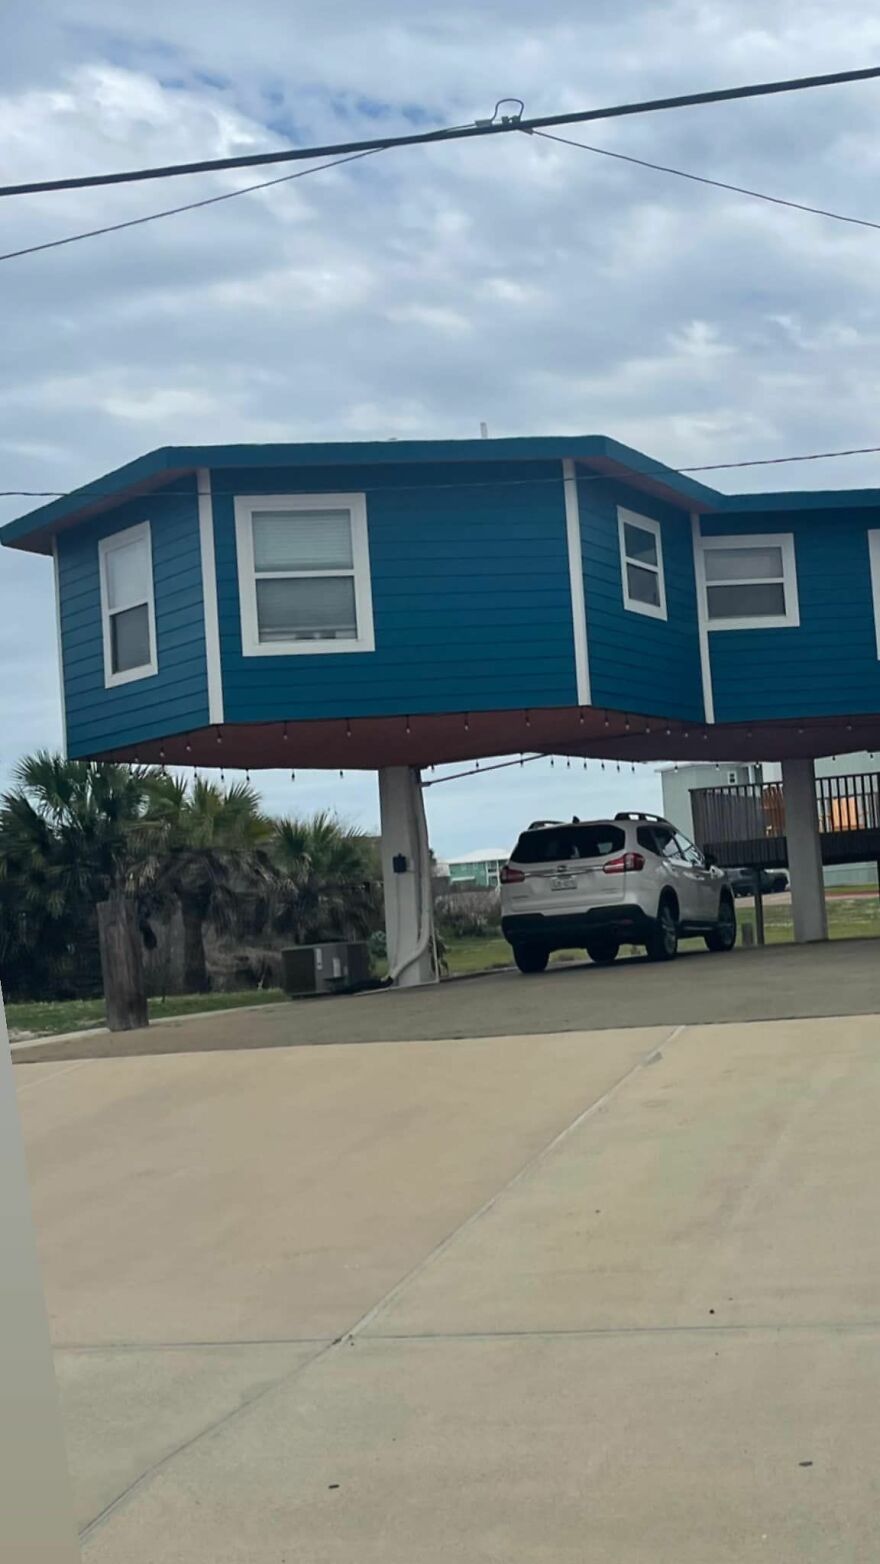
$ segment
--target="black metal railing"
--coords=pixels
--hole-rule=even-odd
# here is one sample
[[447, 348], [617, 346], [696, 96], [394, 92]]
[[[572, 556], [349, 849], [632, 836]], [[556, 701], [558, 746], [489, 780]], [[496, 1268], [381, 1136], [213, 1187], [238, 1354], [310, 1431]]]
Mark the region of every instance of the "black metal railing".
[[[784, 788], [780, 782], [762, 782], [699, 789], [692, 792], [694, 834], [702, 849], [712, 852], [723, 866], [783, 866], [787, 860]], [[830, 864], [880, 859], [880, 772], [817, 778], [816, 785], [817, 814], [823, 861]]]

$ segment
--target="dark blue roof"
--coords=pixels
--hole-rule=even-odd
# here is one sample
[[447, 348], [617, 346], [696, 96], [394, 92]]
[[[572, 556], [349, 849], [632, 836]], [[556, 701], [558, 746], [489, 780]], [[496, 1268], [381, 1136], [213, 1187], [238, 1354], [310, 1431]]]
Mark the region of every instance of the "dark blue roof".
[[487, 462], [573, 458], [652, 490], [683, 506], [716, 511], [725, 503], [721, 494], [631, 448], [601, 435], [580, 436], [545, 436], [466, 440], [412, 440], [231, 445], [188, 447], [163, 446], [0, 527], [0, 543], [40, 552], [50, 552], [52, 533], [128, 497], [149, 491], [198, 469], [397, 465], [446, 462]]

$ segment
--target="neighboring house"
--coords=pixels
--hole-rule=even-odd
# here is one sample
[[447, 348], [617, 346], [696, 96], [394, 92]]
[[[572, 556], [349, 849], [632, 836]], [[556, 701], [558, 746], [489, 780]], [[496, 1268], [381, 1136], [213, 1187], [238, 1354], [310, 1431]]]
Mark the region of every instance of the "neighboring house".
[[510, 857], [510, 848], [496, 848], [492, 849], [481, 849], [468, 854], [452, 856], [447, 859], [451, 888], [482, 889], [496, 889], [499, 884], [500, 870]]

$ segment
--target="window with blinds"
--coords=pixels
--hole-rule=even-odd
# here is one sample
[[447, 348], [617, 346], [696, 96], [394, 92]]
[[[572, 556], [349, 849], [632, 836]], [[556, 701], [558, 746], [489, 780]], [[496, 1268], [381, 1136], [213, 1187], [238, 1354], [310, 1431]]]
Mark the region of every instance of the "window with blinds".
[[705, 610], [708, 627], [712, 629], [770, 628], [796, 626], [799, 620], [793, 534], [753, 535], [705, 538], [702, 544]]
[[363, 495], [237, 498], [236, 515], [242, 613], [242, 640], [244, 655], [325, 651], [355, 651], [373, 649], [373, 633], [365, 500]]

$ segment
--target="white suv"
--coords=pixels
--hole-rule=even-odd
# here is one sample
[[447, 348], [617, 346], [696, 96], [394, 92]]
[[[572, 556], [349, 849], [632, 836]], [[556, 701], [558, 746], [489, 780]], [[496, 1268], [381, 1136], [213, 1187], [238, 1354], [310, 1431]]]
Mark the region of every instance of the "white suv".
[[736, 917], [733, 893], [724, 873], [669, 822], [649, 814], [620, 813], [611, 821], [534, 822], [520, 837], [507, 865], [501, 870], [502, 930], [521, 972], [543, 972], [552, 950], [583, 946], [595, 964], [608, 964], [615, 959], [622, 943], [642, 944], [652, 960], [668, 960], [676, 956], [679, 936], [702, 935], [710, 951], [729, 951], [736, 943]]

